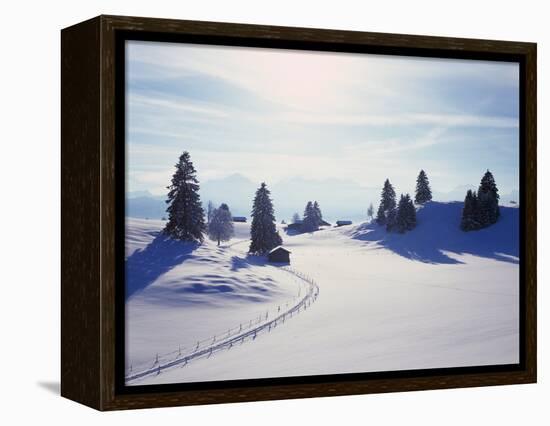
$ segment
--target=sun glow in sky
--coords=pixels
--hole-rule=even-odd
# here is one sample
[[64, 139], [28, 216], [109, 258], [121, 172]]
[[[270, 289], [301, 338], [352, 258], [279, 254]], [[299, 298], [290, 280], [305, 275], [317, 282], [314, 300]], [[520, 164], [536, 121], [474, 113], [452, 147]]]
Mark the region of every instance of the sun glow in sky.
[[418, 171], [423, 167], [428, 173], [434, 190], [445, 192], [466, 184], [477, 185], [486, 168], [492, 171], [503, 193], [519, 188], [519, 66], [513, 63], [434, 59], [233, 47], [219, 47], [171, 43], [127, 42], [127, 183], [129, 191], [147, 190], [155, 194], [164, 194], [176, 161], [183, 149], [189, 151], [202, 182], [239, 173], [253, 181], [273, 183], [289, 178], [346, 180], [365, 187], [379, 187], [387, 176], [401, 190], [412, 192]]

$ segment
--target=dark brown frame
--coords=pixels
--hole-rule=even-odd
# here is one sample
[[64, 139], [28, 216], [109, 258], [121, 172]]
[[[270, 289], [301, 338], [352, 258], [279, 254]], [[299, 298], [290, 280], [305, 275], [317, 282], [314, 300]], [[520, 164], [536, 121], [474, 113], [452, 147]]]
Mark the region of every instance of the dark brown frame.
[[[110, 16], [101, 16], [62, 30], [61, 35], [62, 59], [61, 125], [62, 133], [62, 194], [61, 371], [61, 395], [100, 410], [108, 410], [343, 395], [527, 383], [536, 382], [536, 114], [536, 44], [531, 43], [433, 37], [221, 23]], [[459, 374], [414, 375], [390, 377], [381, 375], [363, 379], [322, 379], [284, 384], [223, 386], [179, 391], [122, 394], [116, 387], [116, 285], [116, 247], [115, 243], [117, 194], [116, 139], [121, 126], [116, 126], [116, 54], [117, 33], [180, 35], [231, 40], [233, 44], [292, 46], [307, 49], [311, 46], [321, 46], [322, 50], [345, 51], [378, 51], [437, 57], [493, 58], [504, 57], [516, 58], [523, 68], [520, 74], [522, 88], [520, 122], [522, 148], [521, 165], [523, 180], [521, 204], [523, 208], [522, 257], [523, 269], [521, 339], [522, 362], [519, 369], [508, 370], [467, 371]]]

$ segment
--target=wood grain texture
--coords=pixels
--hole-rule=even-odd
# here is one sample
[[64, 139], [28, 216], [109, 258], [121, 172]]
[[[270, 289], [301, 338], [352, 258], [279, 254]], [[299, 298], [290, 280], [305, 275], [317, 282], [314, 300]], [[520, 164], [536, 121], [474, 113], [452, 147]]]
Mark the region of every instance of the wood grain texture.
[[96, 408], [100, 408], [100, 314], [101, 310], [100, 287], [100, 250], [99, 239], [101, 207], [99, 193], [100, 165], [100, 98], [99, 94], [100, 70], [100, 35], [99, 20], [97, 18], [64, 30], [61, 35], [62, 60], [61, 67], [62, 80], [61, 95], [61, 221], [61, 395]]
[[[102, 16], [62, 31], [62, 332], [62, 395], [101, 410], [108, 410], [327, 396], [526, 383], [536, 382], [536, 45], [531, 43], [433, 37], [327, 30], [111, 16]], [[526, 237], [525, 264], [525, 369], [520, 371], [406, 378], [356, 380], [344, 382], [268, 386], [142, 394], [118, 394], [115, 390], [115, 342], [117, 337], [115, 323], [115, 286], [125, 284], [115, 282], [115, 200], [125, 194], [116, 194], [115, 175], [115, 151], [117, 140], [115, 122], [115, 35], [116, 31], [128, 31], [225, 37], [246, 42], [253, 40], [277, 40], [346, 49], [356, 46], [379, 46], [421, 54], [424, 49], [446, 56], [459, 52], [474, 56], [496, 54], [516, 55], [525, 60], [525, 153], [522, 166], [525, 174]]]

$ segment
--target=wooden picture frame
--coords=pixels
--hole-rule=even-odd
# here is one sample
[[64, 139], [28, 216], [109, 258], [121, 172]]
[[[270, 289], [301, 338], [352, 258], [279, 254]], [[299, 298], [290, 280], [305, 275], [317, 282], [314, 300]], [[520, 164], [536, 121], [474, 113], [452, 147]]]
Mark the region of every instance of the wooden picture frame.
[[[536, 382], [537, 347], [536, 332], [536, 230], [536, 74], [536, 44], [531, 43], [450, 38], [344, 31], [114, 16], [99, 16], [61, 31], [62, 195], [61, 371], [61, 395], [99, 410], [109, 410], [344, 395], [528, 383]], [[521, 217], [520, 362], [516, 365], [388, 372], [287, 378], [279, 380], [212, 382], [208, 384], [184, 387], [160, 385], [136, 392], [126, 392], [117, 377], [124, 356], [119, 344], [124, 331], [120, 325], [120, 274], [116, 256], [125, 247], [116, 236], [122, 226], [116, 213], [124, 209], [124, 178], [121, 174], [119, 158], [124, 155], [124, 102], [124, 80], [119, 71], [125, 65], [121, 50], [128, 37], [139, 40], [185, 41], [210, 44], [413, 56], [514, 61], [520, 64], [520, 137]]]

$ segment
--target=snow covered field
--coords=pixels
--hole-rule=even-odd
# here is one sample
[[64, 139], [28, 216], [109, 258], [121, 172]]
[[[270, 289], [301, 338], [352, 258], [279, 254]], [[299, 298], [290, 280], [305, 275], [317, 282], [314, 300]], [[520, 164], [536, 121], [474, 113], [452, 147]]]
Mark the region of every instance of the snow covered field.
[[[129, 382], [134, 385], [274, 377], [515, 363], [519, 361], [519, 281], [518, 208], [501, 207], [502, 216], [496, 224], [480, 231], [466, 233], [459, 230], [461, 203], [443, 203], [431, 202], [418, 211], [418, 227], [406, 234], [388, 234], [376, 225], [363, 224], [324, 229], [311, 234], [285, 235], [281, 229], [285, 247], [291, 250], [291, 268], [308, 276], [318, 285], [320, 294], [314, 303], [277, 326], [222, 350]], [[200, 246], [172, 241], [159, 234], [163, 221], [127, 219], [127, 240], [126, 366], [128, 375], [141, 369], [154, 367], [158, 353], [160, 364], [195, 349], [197, 343], [210, 338], [223, 339], [226, 332], [239, 333], [238, 327], [253, 327], [251, 320], [264, 323], [300, 300], [308, 289], [307, 282], [282, 267], [267, 264], [259, 258], [248, 256], [248, 224], [235, 223], [236, 237], [220, 247], [209, 241]]]

